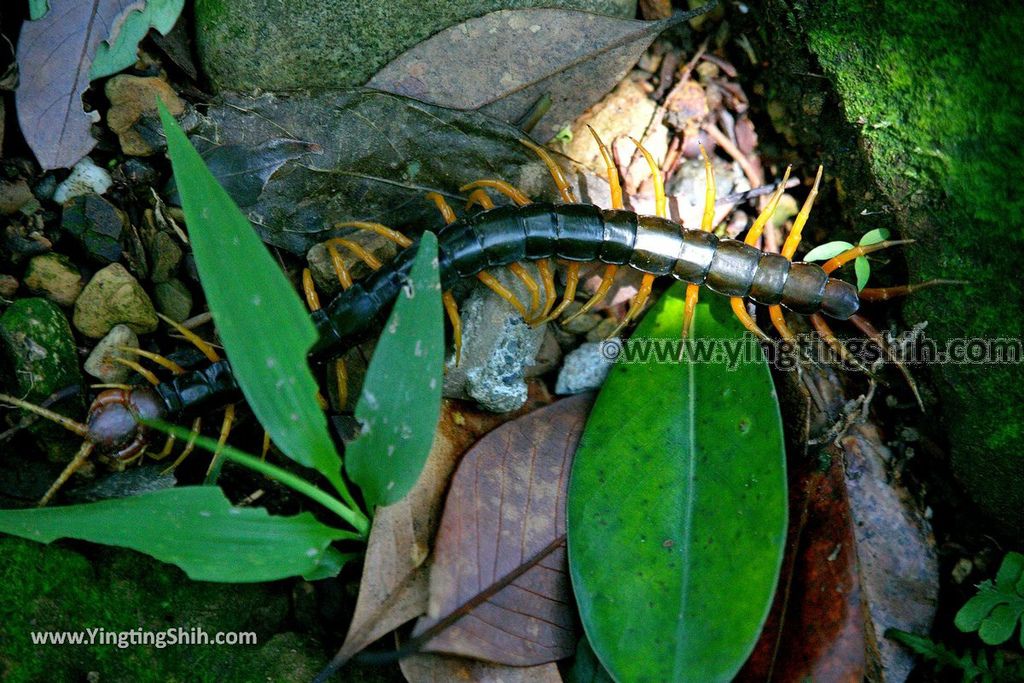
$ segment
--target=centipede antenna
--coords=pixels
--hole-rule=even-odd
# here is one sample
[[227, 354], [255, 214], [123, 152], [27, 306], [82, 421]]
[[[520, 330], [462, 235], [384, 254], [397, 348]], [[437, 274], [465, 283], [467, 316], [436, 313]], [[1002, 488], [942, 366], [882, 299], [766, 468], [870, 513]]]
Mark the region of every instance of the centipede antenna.
[[329, 243], [344, 247], [350, 251], [366, 264], [371, 270], [377, 270], [383, 265], [373, 254], [368, 251], [361, 245], [351, 240], [343, 238], [331, 238]]
[[549, 314], [557, 298], [555, 290], [554, 272], [548, 259], [542, 259], [537, 262], [537, 268], [540, 273], [544, 290], [544, 307], [540, 314], [539, 319], [535, 319], [533, 323], [535, 325], [539, 324], [545, 320]]
[[523, 283], [530, 295], [530, 303], [529, 316], [525, 321], [530, 322], [535, 317], [535, 313], [539, 317], [540, 301], [540, 287], [536, 281], [521, 263], [513, 263], [508, 266], [509, 271], [513, 273]]
[[619, 324], [608, 336], [610, 338], [616, 337], [643, 309], [650, 295], [656, 275], [645, 273], [642, 278], [640, 286], [637, 293], [633, 298], [629, 309]]
[[265, 461], [271, 445], [271, 441], [269, 433], [264, 429], [261, 451], [260, 460]]
[[556, 308], [548, 315], [539, 322], [544, 323], [557, 319], [572, 302], [574, 301], [579, 279], [579, 272], [581, 265], [579, 262], [571, 262], [566, 270], [566, 283], [562, 300]]
[[[633, 142], [644, 157], [649, 167], [652, 177], [655, 195], [655, 213], [658, 217], [667, 218], [667, 201], [665, 193], [663, 179], [659, 168], [652, 154], [638, 141], [631, 137], [629, 139]], [[712, 212], [713, 210], [713, 199], [712, 201]]]
[[567, 324], [578, 317], [588, 312], [606, 296], [612, 285], [618, 269], [617, 265], [607, 265], [598, 288], [587, 302], [578, 310], [563, 321], [563, 325]]
[[5, 403], [14, 407], [21, 408], [53, 422], [83, 438], [88, 438], [89, 434], [87, 426], [49, 409], [33, 404], [16, 397], [5, 394], [0, 394], [0, 403]]
[[862, 364], [836, 336], [821, 314], [815, 313], [810, 316], [810, 320], [812, 325], [821, 337], [832, 349], [838, 353], [842, 361], [849, 364], [866, 373], [869, 373], [869, 369]]
[[353, 282], [351, 275], [340, 254], [333, 244], [327, 243], [326, 248], [334, 270], [336, 275], [343, 290], [347, 290], [352, 286]]
[[611, 209], [624, 209], [623, 194], [617, 167], [607, 147], [598, 135], [596, 131], [588, 123], [587, 127], [594, 138], [599, 148], [602, 157], [606, 166], [611, 198]]
[[520, 142], [536, 153], [541, 159], [547, 168], [563, 200], [567, 203], [576, 203], [575, 196], [561, 169], [548, 152], [542, 147], [526, 139], [521, 139]]
[[781, 255], [791, 260], [794, 255], [801, 240], [803, 228], [807, 221], [814, 201], [818, 193], [820, 183], [823, 173], [823, 166], [819, 166], [812, 188], [798, 214], [794, 221], [792, 228], [784, 244]]
[[373, 232], [395, 243], [404, 249], [412, 244], [412, 240], [396, 230], [380, 223], [364, 221], [345, 221], [335, 223], [335, 228], [344, 228], [349, 227]]
[[862, 301], [885, 301], [891, 299], [909, 295], [916, 291], [942, 285], [951, 285], [962, 286], [970, 284], [969, 281], [963, 280], [939, 279], [935, 279], [924, 282], [897, 286], [879, 288], [866, 288], [861, 290], [859, 296]]
[[435, 204], [441, 214], [446, 225], [450, 225], [457, 220], [457, 216], [445, 198], [440, 194], [436, 192], [429, 192], [424, 196]]
[[445, 291], [442, 296], [442, 300], [444, 307], [452, 326], [453, 337], [453, 343], [455, 354], [455, 363], [457, 367], [461, 359], [462, 331], [461, 320], [457, 304], [451, 291]]
[[481, 272], [476, 275], [480, 281], [515, 308], [525, 320], [529, 317], [525, 307], [512, 292], [503, 285], [492, 275], [486, 272]]
[[912, 392], [921, 411], [925, 412], [924, 404], [915, 381], [903, 362], [898, 357], [879, 331], [861, 314], [854, 314], [849, 319], [856, 327], [883, 350], [889, 360], [897, 366]]
[[192, 424], [189, 437], [181, 453], [175, 461], [161, 472], [162, 476], [174, 471], [193, 451], [197, 437], [200, 432], [202, 421], [200, 417], [196, 417]]
[[191, 330], [183, 326], [177, 322], [160, 313], [157, 313], [158, 317], [174, 329], [203, 353], [206, 358], [212, 363], [218, 362], [221, 358], [212, 345], [201, 338]]
[[857, 258], [877, 251], [896, 246], [911, 244], [916, 241], [912, 239], [905, 240], [888, 240], [869, 245], [863, 246], [858, 245], [848, 250], [843, 252], [827, 261], [822, 266], [823, 270], [829, 274], [849, 262]]
[[477, 205], [481, 206], [484, 210], [494, 209], [495, 205], [493, 201], [484, 189], [479, 188], [472, 191], [468, 197], [466, 202], [465, 209], [468, 210]]
[[302, 269], [302, 285], [304, 294], [308, 308], [313, 312], [320, 310], [321, 306], [318, 294], [316, 290], [311, 271], [308, 267]]
[[339, 356], [334, 362], [334, 368], [338, 405], [339, 409], [343, 409], [348, 401], [348, 376], [346, 364], [343, 358]]
[[460, 192], [464, 192], [475, 189], [490, 188], [496, 190], [510, 199], [518, 206], [525, 206], [533, 202], [524, 192], [507, 182], [499, 179], [479, 179], [460, 187]]
[[117, 356], [111, 356], [110, 360], [115, 363], [125, 366], [133, 370], [141, 376], [152, 385], [156, 386], [161, 383], [158, 377], [151, 371], [135, 361]]
[[749, 331], [762, 341], [768, 341], [767, 335], [763, 332], [749, 313], [746, 307], [746, 303], [742, 297], [730, 297], [730, 304], [734, 314], [744, 326]]
[[83, 442], [79, 450], [75, 456], [49, 488], [42, 498], [38, 501], [37, 506], [42, 507], [46, 506], [59, 490], [78, 469], [84, 464], [91, 454], [95, 446], [93, 442], [87, 440]]
[[207, 470], [206, 477], [207, 483], [214, 483], [219, 473], [221, 466], [221, 454], [229, 436], [232, 428], [235, 416], [235, 404], [228, 404], [225, 409], [220, 432], [214, 453]]
[[127, 346], [119, 346], [115, 349], [124, 353], [129, 353], [146, 358], [156, 363], [176, 375], [184, 374], [186, 371], [178, 364], [165, 356], [139, 348]]
[[772, 194], [766, 206], [757, 217], [748, 231], [745, 239], [745, 243], [754, 247], [760, 238], [767, 223], [774, 215], [785, 191], [786, 185], [792, 169], [792, 165], [787, 166], [782, 180], [776, 189]]

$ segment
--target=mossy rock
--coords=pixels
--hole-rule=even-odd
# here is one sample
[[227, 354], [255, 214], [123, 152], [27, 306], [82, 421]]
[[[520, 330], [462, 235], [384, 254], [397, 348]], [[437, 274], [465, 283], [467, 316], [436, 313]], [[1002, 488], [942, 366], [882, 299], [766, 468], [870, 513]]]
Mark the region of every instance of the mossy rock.
[[217, 88], [244, 91], [257, 88], [274, 91], [352, 87], [362, 85], [378, 70], [413, 45], [446, 28], [496, 10], [541, 7], [557, 7], [634, 18], [637, 0], [436, 0], [397, 0], [385, 2], [352, 2], [348, 0], [302, 0], [285, 4], [277, 0], [196, 0], [195, 5], [196, 43], [204, 71]]
[[[769, 111], [793, 144], [811, 147], [838, 183], [842, 202], [858, 234], [877, 227], [895, 228], [901, 237], [918, 240], [905, 250], [910, 282], [941, 278], [969, 280], [970, 286], [933, 288], [913, 295], [902, 309], [907, 324], [928, 321], [927, 336], [941, 342], [958, 338], [1021, 338], [1024, 295], [1018, 261], [1024, 245], [1024, 196], [1018, 186], [1024, 170], [1020, 148], [1024, 127], [1018, 104], [1024, 81], [1016, 54], [1024, 38], [1024, 5], [1000, 2], [919, 4], [836, 0], [820, 3], [804, 0], [769, 0], [764, 8], [770, 51], [774, 58], [768, 85]], [[930, 379], [938, 395], [932, 422], [946, 431], [953, 471], [980, 509], [999, 522], [1004, 533], [1020, 538], [1020, 511], [1024, 505], [1024, 423], [1018, 413], [1024, 402], [1024, 367], [1020, 364], [960, 365], [949, 363], [914, 369], [924, 379]]]
[[[66, 316], [58, 306], [47, 299], [33, 297], [16, 300], [0, 317], [0, 374], [3, 378], [2, 391], [36, 404], [42, 403], [58, 391], [71, 387], [79, 388], [72, 396], [49, 407], [78, 421], [82, 418], [85, 408], [80, 391], [83, 384], [74, 338]], [[52, 459], [69, 459], [77, 448], [77, 442], [66, 431], [54, 424], [39, 420], [28, 429]]]

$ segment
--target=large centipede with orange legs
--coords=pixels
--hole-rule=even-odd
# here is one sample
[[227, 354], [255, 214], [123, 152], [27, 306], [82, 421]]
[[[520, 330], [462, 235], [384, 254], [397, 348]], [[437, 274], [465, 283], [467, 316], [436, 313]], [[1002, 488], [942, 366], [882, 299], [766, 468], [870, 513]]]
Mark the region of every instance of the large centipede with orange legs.
[[[812, 324], [827, 342], [844, 351], [822, 315], [852, 322], [884, 347], [881, 335], [857, 312], [862, 300], [884, 300], [926, 285], [862, 290], [829, 274], [857, 256], [905, 242], [889, 241], [850, 250], [821, 265], [792, 261], [819, 187], [821, 168], [779, 255], [755, 247], [782, 197], [789, 171], [742, 240], [720, 239], [712, 233], [716, 191], [710, 160], [704, 153], [707, 188], [701, 228], [688, 229], [666, 218], [666, 200], [658, 167], [649, 153], [638, 145], [650, 164], [654, 180], [657, 216], [640, 215], [624, 209], [617, 171], [605, 146], [594, 134], [607, 166], [612, 202], [610, 210], [577, 202], [559, 166], [544, 149], [525, 141], [547, 165], [564, 204], [536, 203], [514, 187], [498, 179], [482, 179], [461, 188], [470, 192], [468, 206], [479, 204], [484, 210], [460, 219], [440, 195], [430, 194], [448, 224], [438, 233], [439, 265], [445, 309], [451, 321], [456, 358], [461, 347], [461, 326], [457, 305], [450, 291], [458, 279], [475, 277], [515, 307], [531, 325], [556, 320], [576, 297], [581, 263], [602, 262], [606, 267], [599, 287], [575, 315], [588, 311], [609, 292], [617, 269], [630, 268], [643, 273], [642, 283], [616, 333], [635, 319], [645, 305], [656, 278], [668, 275], [688, 283], [682, 328], [687, 335], [701, 286], [730, 297], [734, 313], [747, 329], [762, 339], [767, 338], [748, 311], [747, 302], [768, 306], [771, 323], [785, 340], [794, 338], [783, 316], [782, 308], [811, 317]], [[86, 440], [76, 456], [40, 502], [44, 505], [93, 452], [108, 460], [123, 463], [143, 456], [150, 438], [140, 419], [177, 419], [208, 407], [227, 404], [219, 441], [223, 446], [231, 429], [238, 389], [229, 363], [209, 344], [180, 325], [167, 321], [203, 352], [210, 364], [189, 371], [163, 356], [136, 349], [127, 349], [173, 372], [173, 377], [165, 382], [133, 359], [118, 359], [144, 376], [152, 385], [107, 387], [93, 402], [84, 425], [11, 396], [0, 395], [0, 400], [55, 420]], [[303, 274], [303, 288], [320, 338], [309, 353], [314, 360], [328, 359], [364, 340], [379, 326], [408, 277], [418, 244], [401, 233], [378, 223], [350, 222], [338, 226], [371, 230], [397, 243], [403, 250], [386, 266], [352, 240], [336, 239], [327, 248], [344, 291], [322, 308], [308, 269]], [[528, 307], [487, 271], [506, 266], [525, 283], [531, 299]], [[352, 282], [337, 249], [349, 249], [374, 270], [364, 281]], [[553, 259], [566, 264], [564, 292], [556, 306]], [[507, 195], [513, 205], [496, 207], [484, 187]], [[540, 284], [521, 265], [525, 261], [537, 263]], [[173, 464], [179, 463], [194, 449], [191, 439]], [[156, 458], [167, 457], [175, 443], [171, 437]], [[344, 366], [336, 360], [339, 382], [344, 392]], [[199, 433], [200, 418], [194, 417], [193, 434]]]

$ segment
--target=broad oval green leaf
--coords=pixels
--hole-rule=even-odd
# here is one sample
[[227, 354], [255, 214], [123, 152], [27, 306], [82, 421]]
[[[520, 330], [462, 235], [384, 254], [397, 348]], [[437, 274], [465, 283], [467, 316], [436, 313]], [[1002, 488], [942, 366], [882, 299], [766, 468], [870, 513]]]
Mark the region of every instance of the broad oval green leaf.
[[867, 284], [869, 280], [871, 271], [871, 267], [870, 263], [866, 257], [861, 256], [854, 259], [854, 265], [858, 291], [862, 290]]
[[859, 246], [869, 246], [887, 240], [891, 234], [889, 230], [884, 228], [879, 228], [867, 232], [859, 241]]
[[[568, 542], [570, 570], [581, 618], [592, 647], [605, 668], [619, 681], [729, 681], [753, 648], [771, 604], [783, 556], [787, 514], [785, 458], [778, 402], [768, 367], [759, 347], [734, 318], [724, 297], [709, 296], [697, 308], [690, 345], [692, 358], [700, 351], [739, 353], [737, 362], [676, 362], [677, 351], [650, 356], [648, 362], [624, 363], [625, 349], [609, 374], [591, 414], [573, 464], [568, 501]], [[645, 340], [679, 344], [684, 287], [679, 283], [664, 294], [624, 348], [641, 349]]]
[[354, 414], [362, 425], [362, 435], [347, 446], [345, 460], [347, 473], [360, 487], [368, 506], [387, 505], [399, 501], [415, 483], [430, 451], [440, 411], [443, 358], [443, 317], [437, 255], [437, 238], [430, 232], [425, 232], [420, 240], [412, 270], [397, 300], [374, 351]]
[[339, 569], [346, 557], [330, 547], [331, 541], [349, 537], [350, 533], [323, 525], [308, 512], [289, 517], [269, 515], [265, 509], [234, 507], [217, 486], [192, 486], [157, 491], [130, 497], [72, 506], [0, 511], [0, 531], [46, 544], [60, 538], [72, 538], [133, 549], [178, 566], [192, 579], [221, 582], [254, 582], [275, 580], [292, 576], [321, 577]]
[[849, 249], [853, 248], [853, 245], [844, 241], [833, 241], [818, 246], [812, 249], [804, 256], [803, 260], [807, 262], [811, 262], [831, 259]]
[[323, 474], [339, 491], [344, 491], [340, 460], [328, 432], [327, 421], [316, 400], [318, 388], [305, 357], [318, 335], [304, 306], [244, 215], [218, 183], [164, 106], [158, 103], [195, 261], [213, 318], [239, 384], [252, 410], [280, 450], [292, 459]]

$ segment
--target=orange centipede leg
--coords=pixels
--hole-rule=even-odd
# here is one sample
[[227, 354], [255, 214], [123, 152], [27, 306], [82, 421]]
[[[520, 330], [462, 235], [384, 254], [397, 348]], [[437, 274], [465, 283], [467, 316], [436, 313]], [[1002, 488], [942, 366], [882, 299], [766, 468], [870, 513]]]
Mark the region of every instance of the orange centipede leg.
[[196, 439], [200, 431], [202, 423], [201, 418], [197, 417], [192, 424], [189, 437], [182, 452], [174, 462], [160, 473], [167, 474], [175, 470], [194, 450]]
[[337, 228], [341, 228], [350, 227], [375, 233], [395, 243], [401, 247], [406, 248], [412, 244], [412, 240], [396, 230], [380, 223], [364, 221], [346, 221], [333, 224]]
[[484, 189], [479, 188], [472, 191], [467, 199], [465, 209], [468, 210], [477, 205], [486, 210], [494, 209], [495, 205], [493, 201]]
[[618, 268], [616, 265], [607, 265], [598, 288], [587, 302], [577, 311], [564, 320], [563, 324], [567, 324], [581, 315], [588, 312], [606, 296], [612, 285]]
[[265, 461], [271, 445], [271, 439], [268, 431], [264, 431], [261, 450], [260, 460]]
[[529, 148], [539, 156], [547, 168], [563, 200], [567, 203], [575, 203], [575, 196], [561, 169], [547, 150], [531, 141], [522, 138], [520, 142], [525, 146]]
[[579, 262], [571, 262], [566, 269], [566, 285], [564, 291], [562, 300], [556, 308], [547, 316], [540, 321], [547, 322], [557, 319], [572, 302], [574, 301], [579, 279], [579, 272], [581, 265]]
[[151, 371], [134, 361], [116, 356], [110, 356], [110, 360], [115, 363], [125, 366], [133, 370], [141, 376], [152, 385], [156, 386], [161, 383], [158, 377]]
[[525, 206], [533, 202], [524, 192], [507, 182], [499, 179], [479, 179], [460, 187], [460, 192], [476, 189], [489, 188], [493, 189], [506, 196], [519, 206]]
[[311, 272], [309, 268], [304, 268], [302, 272], [302, 280], [303, 290], [308, 308], [314, 312], [320, 310], [321, 306], [318, 294], [315, 288]]
[[860, 291], [860, 297], [862, 301], [884, 301], [909, 295], [919, 290], [941, 285], [955, 285], [962, 286], [970, 283], [964, 280], [936, 279], [928, 281], [897, 286], [878, 288], [865, 288]]
[[503, 285], [492, 275], [485, 271], [477, 274], [477, 278], [485, 285], [515, 308], [526, 321], [529, 317], [528, 313], [525, 307], [512, 292]]
[[[705, 203], [702, 218], [701, 229], [706, 232], [713, 231], [714, 208], [717, 196], [716, 182], [713, 167], [709, 156], [703, 146], [700, 147], [704, 163], [706, 184]], [[689, 284], [686, 290], [683, 319], [682, 334], [683, 339], [689, 337], [696, 306], [699, 300], [699, 285]]]
[[334, 246], [328, 242], [326, 248], [334, 270], [336, 275], [343, 290], [347, 290], [354, 284], [350, 273], [340, 254]]
[[762, 341], [768, 341], [768, 337], [760, 328], [747, 310], [745, 302], [742, 297], [730, 297], [730, 304], [734, 314], [744, 326], [749, 331]]
[[[794, 221], [793, 226], [781, 250], [781, 255], [790, 261], [801, 241], [803, 228], [807, 221], [814, 201], [818, 193], [821, 179], [823, 174], [823, 167], [819, 166], [812, 188]], [[770, 318], [774, 326], [784, 340], [791, 342], [796, 338], [786, 323], [780, 305], [771, 305], [769, 309]]]
[[354, 241], [343, 238], [331, 238], [328, 243], [345, 247], [354, 254], [370, 268], [377, 271], [382, 265], [378, 259], [361, 245]]
[[455, 222], [457, 218], [455, 213], [445, 198], [440, 194], [436, 192], [430, 192], [425, 195], [427, 199], [433, 202], [437, 207], [446, 225], [450, 225], [451, 223]]
[[838, 354], [843, 362], [853, 366], [864, 372], [868, 372], [868, 370], [846, 347], [836, 336], [821, 314], [815, 313], [810, 316], [810, 320], [813, 326], [821, 338]]
[[225, 409], [220, 432], [215, 451], [208, 467], [206, 475], [208, 479], [212, 475], [219, 470], [221, 455], [223, 448], [226, 443], [232, 428], [235, 416], [235, 408], [234, 404], [228, 404]]
[[540, 287], [536, 281], [521, 263], [513, 263], [508, 266], [509, 271], [513, 273], [523, 283], [530, 295], [530, 302], [529, 317], [524, 319], [530, 324], [540, 314], [540, 296], [541, 292]]
[[203, 353], [206, 358], [212, 363], [218, 362], [221, 358], [212, 345], [201, 338], [192, 331], [175, 321], [157, 312], [158, 317], [174, 329]]
[[87, 426], [52, 410], [33, 404], [16, 397], [6, 394], [0, 393], [0, 403], [7, 404], [28, 411], [53, 422], [73, 433], [83, 438], [89, 438], [89, 431]]
[[143, 357], [153, 361], [176, 375], [184, 374], [185, 370], [181, 366], [165, 356], [142, 349], [128, 346], [117, 346], [117, 350], [125, 353], [129, 353]]
[[640, 286], [637, 293], [631, 302], [630, 308], [617, 327], [609, 334], [609, 338], [615, 337], [642, 311], [651, 292], [653, 283], [656, 277], [654, 274], [645, 273], [642, 278]]
[[539, 319], [534, 321], [534, 325], [544, 322], [549, 315], [557, 297], [556, 297], [554, 277], [554, 272], [550, 263], [547, 259], [542, 259], [537, 262], [537, 268], [540, 273], [544, 291], [544, 307], [540, 315]]
[[334, 366], [336, 385], [337, 397], [339, 409], [343, 410], [348, 401], [348, 376], [345, 362], [342, 357], [337, 357], [334, 362]]
[[455, 354], [455, 363], [457, 367], [461, 360], [462, 332], [461, 320], [457, 305], [451, 291], [443, 292], [442, 299], [443, 305], [451, 323], [453, 335], [453, 343]]
[[618, 170], [608, 149], [595, 130], [588, 123], [587, 127], [596, 141], [603, 159], [606, 166], [610, 191], [612, 209], [624, 209], [623, 196]]

